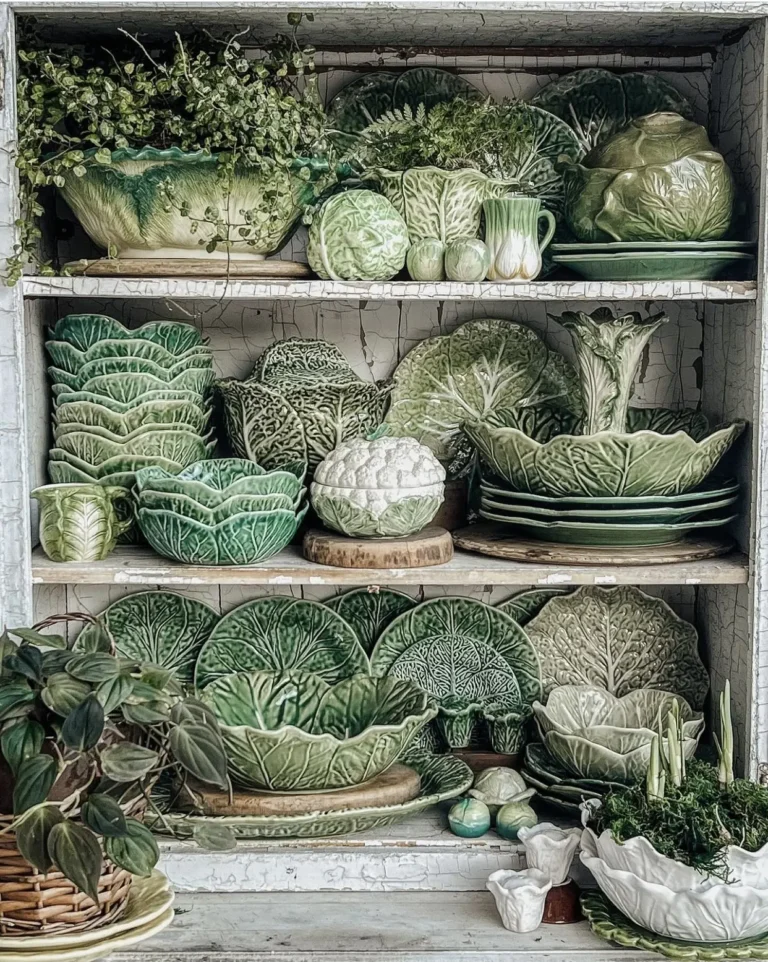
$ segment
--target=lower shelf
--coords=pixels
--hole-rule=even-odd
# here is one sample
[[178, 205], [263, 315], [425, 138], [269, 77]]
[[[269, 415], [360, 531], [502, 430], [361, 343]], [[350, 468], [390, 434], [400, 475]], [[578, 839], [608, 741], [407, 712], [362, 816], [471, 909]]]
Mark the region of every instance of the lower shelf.
[[38, 547], [32, 555], [32, 584], [81, 584], [150, 585], [177, 587], [213, 584], [289, 586], [294, 585], [334, 586], [355, 585], [576, 585], [593, 584], [606, 586], [622, 584], [655, 585], [746, 584], [748, 580], [748, 559], [741, 553], [701, 561], [662, 565], [600, 566], [533, 564], [493, 558], [457, 550], [452, 560], [446, 564], [425, 568], [386, 569], [338, 568], [315, 564], [304, 559], [298, 546], [290, 546], [263, 564], [246, 567], [212, 567], [184, 565], [163, 559], [148, 548], [119, 547], [104, 561], [85, 563], [54, 563]]
[[489, 892], [449, 893], [354, 893], [327, 893], [178, 895], [176, 905], [178, 914], [173, 925], [156, 938], [130, 952], [113, 956], [113, 962], [326, 962], [537, 962], [649, 962], [659, 957], [646, 952], [613, 947], [592, 934], [586, 923], [563, 926], [543, 926], [529, 934], [514, 934], [503, 928]]

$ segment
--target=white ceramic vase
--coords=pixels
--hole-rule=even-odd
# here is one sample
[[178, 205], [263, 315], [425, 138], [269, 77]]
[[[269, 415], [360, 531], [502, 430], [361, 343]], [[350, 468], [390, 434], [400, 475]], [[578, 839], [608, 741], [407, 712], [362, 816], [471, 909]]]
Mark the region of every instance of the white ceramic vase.
[[528, 867], [540, 871], [551, 881], [553, 886], [559, 886], [567, 880], [572, 861], [581, 840], [582, 830], [578, 828], [562, 829], [551, 823], [544, 822], [529, 828], [521, 828], [518, 833], [519, 840], [523, 843]]
[[536, 869], [529, 868], [522, 871], [502, 870], [492, 873], [485, 885], [493, 895], [504, 927], [512, 932], [523, 933], [534, 931], [541, 924], [547, 894], [552, 887], [552, 882], [541, 872]]
[[[551, 211], [541, 209], [541, 201], [537, 198], [520, 196], [486, 200], [483, 204], [485, 223], [485, 242], [490, 252], [490, 265], [486, 278], [491, 281], [526, 282], [536, 278], [542, 269], [542, 252], [550, 243], [556, 227], [555, 219]], [[539, 241], [538, 224], [542, 217], [548, 224], [544, 238]]]

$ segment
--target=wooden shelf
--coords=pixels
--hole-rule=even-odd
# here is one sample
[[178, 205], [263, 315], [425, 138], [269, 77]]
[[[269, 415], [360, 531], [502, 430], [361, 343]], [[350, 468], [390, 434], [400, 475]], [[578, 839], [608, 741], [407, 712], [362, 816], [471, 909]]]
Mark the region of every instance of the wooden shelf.
[[626, 301], [632, 300], [653, 301], [691, 300], [702, 301], [736, 301], [756, 299], [756, 283], [736, 281], [587, 282], [583, 281], [544, 281], [525, 284], [391, 281], [387, 282], [343, 282], [316, 280], [229, 280], [177, 278], [140, 279], [97, 277], [56, 277], [28, 276], [23, 279], [23, 292], [25, 297], [150, 298], [258, 300], [409, 301]]
[[405, 569], [347, 569], [318, 565], [304, 560], [298, 546], [290, 546], [265, 563], [248, 567], [212, 567], [184, 565], [163, 559], [148, 548], [119, 548], [105, 560], [91, 563], [56, 563], [49, 560], [38, 547], [33, 553], [32, 584], [79, 584], [158, 585], [176, 587], [212, 584], [289, 586], [296, 585], [443, 585], [447, 586], [494, 585], [596, 585], [746, 584], [748, 580], [748, 561], [744, 555], [737, 553], [721, 558], [671, 565], [621, 566], [568, 566], [520, 563], [457, 551], [449, 564], [430, 567]]
[[364, 893], [351, 892], [178, 894], [175, 921], [168, 929], [147, 943], [112, 958], [117, 962], [276, 962], [486, 962], [658, 962], [658, 956], [641, 950], [617, 948], [592, 934], [586, 922], [569, 925], [543, 925], [529, 934], [514, 934], [503, 928], [490, 892], [385, 892], [370, 890]]

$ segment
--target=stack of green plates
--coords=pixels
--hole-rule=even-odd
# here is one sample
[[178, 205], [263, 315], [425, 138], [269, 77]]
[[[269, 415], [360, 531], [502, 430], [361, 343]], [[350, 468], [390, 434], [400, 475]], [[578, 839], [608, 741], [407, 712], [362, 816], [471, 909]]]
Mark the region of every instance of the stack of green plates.
[[623, 790], [627, 786], [616, 782], [578, 778], [569, 773], [546, 749], [541, 742], [531, 742], [526, 746], [521, 774], [526, 782], [537, 791], [536, 799], [564, 812], [577, 815], [582, 802], [591, 799], [600, 799], [610, 790]]
[[735, 518], [739, 484], [735, 481], [710, 479], [694, 491], [669, 496], [553, 497], [513, 491], [504, 482], [487, 476], [481, 480], [479, 513], [484, 519], [513, 526], [533, 539], [566, 544], [637, 547], [673, 543], [695, 530], [720, 528]]
[[550, 250], [553, 263], [568, 268], [586, 279], [612, 281], [749, 279], [754, 275], [754, 244], [750, 242], [717, 240], [700, 242], [690, 241], [566, 243], [552, 244]]
[[49, 474], [53, 483], [94, 483], [131, 487], [137, 469], [155, 465], [174, 473], [189, 464], [210, 456], [214, 445], [208, 430], [210, 411], [209, 397], [214, 379], [212, 355], [199, 331], [191, 325], [170, 321], [153, 322], [131, 330], [109, 316], [85, 314], [64, 316], [55, 326], [45, 347], [53, 363], [48, 369], [54, 400], [54, 446], [49, 455]]

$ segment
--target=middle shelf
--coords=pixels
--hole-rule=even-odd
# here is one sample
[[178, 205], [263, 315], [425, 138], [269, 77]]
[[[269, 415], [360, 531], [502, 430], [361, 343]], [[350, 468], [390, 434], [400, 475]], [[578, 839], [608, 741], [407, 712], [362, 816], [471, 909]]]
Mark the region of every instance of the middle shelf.
[[32, 553], [32, 584], [153, 585], [175, 587], [213, 584], [286, 586], [424, 585], [430, 586], [541, 585], [667, 585], [744, 584], [748, 582], [749, 564], [746, 555], [734, 553], [724, 557], [667, 565], [646, 565], [599, 566], [539, 564], [516, 562], [457, 551], [449, 563], [430, 567], [392, 569], [340, 568], [320, 565], [304, 560], [299, 546], [289, 546], [265, 563], [247, 567], [213, 567], [185, 565], [161, 558], [148, 548], [120, 547], [104, 561], [81, 563], [56, 563], [49, 560], [39, 547]]

